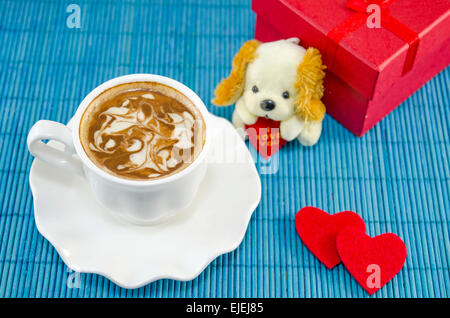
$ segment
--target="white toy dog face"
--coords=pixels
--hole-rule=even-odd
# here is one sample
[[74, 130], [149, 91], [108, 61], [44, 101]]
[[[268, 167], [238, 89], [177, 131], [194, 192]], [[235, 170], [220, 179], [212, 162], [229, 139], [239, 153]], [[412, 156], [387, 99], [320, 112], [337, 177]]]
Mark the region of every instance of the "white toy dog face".
[[295, 110], [295, 102], [297, 98], [297, 92], [294, 87], [297, 77], [297, 70], [298, 66], [303, 59], [306, 50], [302, 47], [288, 41], [277, 41], [260, 45], [256, 51], [257, 57], [255, 60], [248, 64], [245, 78], [244, 91], [242, 97], [249, 111], [259, 117], [264, 117], [279, 121], [285, 120], [293, 115]]
[[323, 79], [325, 74], [320, 52], [316, 49], [311, 47], [306, 50], [298, 45], [299, 39], [293, 38], [292, 39], [263, 43], [256, 40], [250, 40], [244, 43], [233, 59], [231, 72], [228, 78], [222, 80], [215, 90], [215, 97], [211, 103], [220, 106], [227, 106], [236, 103], [236, 107], [233, 113], [233, 124], [239, 128], [254, 124], [261, 116], [280, 122], [280, 134], [286, 140], [292, 140], [297, 137], [303, 145], [314, 145], [320, 136], [323, 118], [325, 114], [325, 106], [321, 100], [323, 93]]

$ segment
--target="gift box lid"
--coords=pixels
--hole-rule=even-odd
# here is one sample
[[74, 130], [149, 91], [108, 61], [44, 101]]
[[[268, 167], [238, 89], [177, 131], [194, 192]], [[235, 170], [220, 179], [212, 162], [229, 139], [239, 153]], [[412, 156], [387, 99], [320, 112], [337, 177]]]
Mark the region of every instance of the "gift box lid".
[[[324, 57], [324, 61], [329, 70], [367, 98], [372, 99], [375, 92], [388, 90], [400, 77], [408, 75], [408, 67], [413, 67], [417, 60], [429, 58], [447, 38], [450, 31], [450, 0], [285, 0], [253, 0], [252, 6], [253, 10], [276, 28], [286, 37], [298, 36], [304, 46], [313, 46], [320, 49]], [[366, 23], [372, 11], [367, 13], [368, 1], [381, 7], [381, 26], [372, 28]], [[387, 23], [386, 17], [392, 17], [397, 24]]]

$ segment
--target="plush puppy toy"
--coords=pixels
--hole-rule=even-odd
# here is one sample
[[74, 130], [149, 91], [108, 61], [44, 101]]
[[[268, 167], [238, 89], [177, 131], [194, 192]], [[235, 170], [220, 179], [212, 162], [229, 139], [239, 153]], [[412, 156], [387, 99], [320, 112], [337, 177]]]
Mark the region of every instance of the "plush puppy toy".
[[230, 75], [219, 84], [215, 91], [215, 99], [211, 102], [218, 106], [226, 106], [236, 103], [232, 121], [236, 128], [245, 129], [245, 125], [253, 125], [261, 116], [280, 122], [280, 133], [282, 138], [287, 141], [297, 138], [301, 144], [309, 146], [314, 145], [320, 137], [325, 110], [325, 105], [320, 101], [323, 94], [323, 79], [325, 75], [320, 53], [317, 49], [313, 48], [306, 49], [298, 45], [299, 41], [296, 37], [291, 39], [265, 43], [252, 40], [245, 42], [234, 58]]

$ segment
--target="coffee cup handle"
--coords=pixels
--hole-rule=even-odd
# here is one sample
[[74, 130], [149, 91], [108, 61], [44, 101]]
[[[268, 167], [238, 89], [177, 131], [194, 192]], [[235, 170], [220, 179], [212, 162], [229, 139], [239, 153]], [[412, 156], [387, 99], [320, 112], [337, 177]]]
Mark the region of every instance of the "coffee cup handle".
[[[72, 132], [67, 126], [57, 122], [46, 120], [40, 120], [33, 125], [28, 134], [27, 141], [28, 149], [33, 156], [49, 164], [74, 172], [79, 175], [84, 176], [81, 160], [76, 156], [76, 152], [72, 140]], [[62, 151], [50, 146], [42, 141], [46, 139], [54, 140], [64, 144], [66, 150]]]

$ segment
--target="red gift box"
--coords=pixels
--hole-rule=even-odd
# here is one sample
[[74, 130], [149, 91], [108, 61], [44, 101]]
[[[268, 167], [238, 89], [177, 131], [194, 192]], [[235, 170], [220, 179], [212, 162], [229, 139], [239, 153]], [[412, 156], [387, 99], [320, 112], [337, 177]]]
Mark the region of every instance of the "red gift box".
[[[450, 64], [450, 0], [259, 0], [253, 0], [252, 8], [257, 14], [255, 38], [264, 42], [277, 40], [283, 38], [298, 37], [304, 47], [312, 46], [321, 50], [327, 69], [324, 85], [325, 89], [323, 100], [328, 113], [357, 136], [361, 136], [403, 101], [439, 72]], [[381, 24], [375, 27], [367, 21], [373, 22], [374, 12], [366, 6], [370, 4], [377, 4], [381, 18]]]

